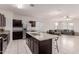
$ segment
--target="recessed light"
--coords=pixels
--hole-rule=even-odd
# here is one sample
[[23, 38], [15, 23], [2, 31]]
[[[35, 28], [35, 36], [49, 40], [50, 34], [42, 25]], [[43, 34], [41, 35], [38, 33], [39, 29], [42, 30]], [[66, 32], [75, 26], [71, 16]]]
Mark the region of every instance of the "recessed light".
[[20, 9], [21, 9], [25, 6], [22, 4], [16, 4], [15, 6]]

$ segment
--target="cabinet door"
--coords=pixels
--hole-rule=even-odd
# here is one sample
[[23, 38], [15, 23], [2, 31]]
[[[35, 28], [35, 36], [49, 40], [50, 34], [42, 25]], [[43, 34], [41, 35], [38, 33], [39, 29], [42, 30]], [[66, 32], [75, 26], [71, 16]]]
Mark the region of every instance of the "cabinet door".
[[3, 28], [4, 24], [4, 19], [2, 14], [1, 19], [1, 25]]
[[7, 39], [8, 41], [7, 42], [9, 45], [10, 39], [10, 33], [6, 34], [8, 35]]
[[3, 14], [2, 16], [0, 13], [0, 27], [2, 27], [6, 26], [6, 20]]
[[34, 52], [32, 53], [37, 54], [39, 53], [39, 42], [38, 41], [34, 39]]
[[52, 39], [47, 40], [41, 41], [40, 40], [39, 47], [39, 53], [42, 54], [51, 54], [52, 52]]
[[3, 26], [6, 26], [6, 19], [3, 15]]
[[0, 16], [0, 28], [2, 23], [1, 20], [2, 22], [1, 17], [1, 13]]
[[1, 37], [0, 42], [0, 54], [2, 54], [3, 48], [3, 39]]
[[30, 48], [33, 54], [34, 49], [33, 51], [34, 46], [33, 48], [34, 45], [33, 42], [33, 38], [31, 36], [30, 41]]

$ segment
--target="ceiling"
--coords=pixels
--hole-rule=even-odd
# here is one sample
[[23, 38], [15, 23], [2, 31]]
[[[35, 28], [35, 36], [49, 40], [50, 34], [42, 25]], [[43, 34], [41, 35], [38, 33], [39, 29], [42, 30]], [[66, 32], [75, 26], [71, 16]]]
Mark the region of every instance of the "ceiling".
[[26, 4], [22, 5], [25, 6], [21, 9], [18, 9], [15, 5], [11, 4], [2, 4], [1, 6], [0, 4], [0, 8], [7, 9], [13, 12], [21, 15], [34, 17], [38, 17], [46, 19], [58, 19], [56, 18], [60, 19], [58, 18], [64, 18], [66, 16], [70, 16], [72, 18], [78, 18], [79, 14], [79, 4], [34, 4], [34, 7], [32, 7], [28, 4]]

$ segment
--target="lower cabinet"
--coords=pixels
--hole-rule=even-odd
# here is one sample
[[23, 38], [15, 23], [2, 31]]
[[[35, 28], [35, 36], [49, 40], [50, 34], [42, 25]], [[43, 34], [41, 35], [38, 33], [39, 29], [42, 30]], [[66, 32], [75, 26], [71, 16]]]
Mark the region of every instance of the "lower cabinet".
[[30, 49], [34, 54], [34, 42], [31, 37], [30, 44]]
[[34, 50], [33, 53], [35, 54], [39, 54], [39, 41], [35, 40], [32, 40], [35, 42], [33, 44], [35, 45], [33, 46]]
[[5, 51], [9, 43], [10, 39], [10, 34], [8, 33], [6, 34], [0, 34], [0, 54], [3, 54]]
[[52, 39], [47, 39], [49, 40], [40, 41], [39, 44], [39, 54], [42, 54], [40, 53], [45, 54], [52, 54]]
[[37, 39], [26, 33], [26, 43], [30, 49], [33, 54], [52, 54], [52, 39], [44, 40], [45, 41], [40, 41]]
[[0, 54], [2, 54], [3, 47], [2, 49], [3, 42], [3, 39], [1, 37], [0, 40]]

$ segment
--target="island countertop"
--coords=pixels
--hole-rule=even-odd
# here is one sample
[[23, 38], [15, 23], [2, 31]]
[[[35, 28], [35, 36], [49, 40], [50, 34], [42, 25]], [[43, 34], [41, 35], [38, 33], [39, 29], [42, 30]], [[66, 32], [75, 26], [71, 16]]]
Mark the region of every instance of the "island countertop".
[[36, 39], [40, 41], [51, 39], [53, 39], [57, 37], [57, 35], [52, 35], [47, 33], [39, 32], [25, 32], [30, 35]]

